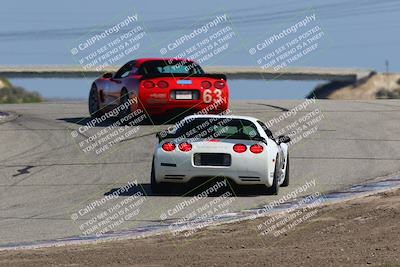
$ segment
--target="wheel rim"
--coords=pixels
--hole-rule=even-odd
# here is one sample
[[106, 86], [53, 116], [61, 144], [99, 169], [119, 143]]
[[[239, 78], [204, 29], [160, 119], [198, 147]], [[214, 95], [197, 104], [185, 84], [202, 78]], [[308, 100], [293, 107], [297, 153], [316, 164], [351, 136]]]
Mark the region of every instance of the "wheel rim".
[[[278, 185], [282, 184], [285, 178], [285, 173], [282, 169], [282, 167], [281, 169], [280, 167], [276, 169], [277, 174], [278, 178], [277, 181]], [[277, 163], [275, 164], [278, 164], [278, 160]]]
[[278, 191], [280, 183], [280, 177], [278, 177], [279, 168], [277, 167], [280, 167], [276, 164], [278, 164], [278, 158], [277, 156], [276, 161], [274, 173], [274, 182], [273, 187], [277, 188], [276, 189], [276, 193]]
[[278, 184], [284, 183], [283, 182], [285, 178], [285, 174], [284, 176], [285, 172], [282, 171], [282, 169], [279, 169], [278, 172], [279, 173]]

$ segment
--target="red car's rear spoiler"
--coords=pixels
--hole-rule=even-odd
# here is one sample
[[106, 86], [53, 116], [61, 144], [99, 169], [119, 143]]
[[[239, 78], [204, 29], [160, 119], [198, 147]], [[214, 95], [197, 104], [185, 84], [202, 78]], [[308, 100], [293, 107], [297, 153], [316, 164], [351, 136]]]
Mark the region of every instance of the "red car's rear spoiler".
[[226, 75], [224, 74], [189, 74], [191, 75], [180, 73], [149, 73], [151, 74], [146, 74], [142, 76], [140, 80], [151, 79], [151, 78], [170, 77], [189, 78], [197, 78], [197, 77], [201, 78], [205, 78], [222, 79], [226, 81]]

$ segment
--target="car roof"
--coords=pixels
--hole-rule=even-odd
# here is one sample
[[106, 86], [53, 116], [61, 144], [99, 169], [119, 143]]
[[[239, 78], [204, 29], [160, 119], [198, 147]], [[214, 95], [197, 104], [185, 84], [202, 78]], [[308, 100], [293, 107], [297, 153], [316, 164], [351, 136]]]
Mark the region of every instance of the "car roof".
[[248, 116], [230, 115], [192, 115], [185, 117], [184, 120], [188, 119], [205, 118], [216, 118], [223, 119], [227, 118], [232, 119], [237, 119], [248, 120], [254, 122], [260, 121], [259, 120], [259, 119], [252, 117]]
[[159, 58], [153, 57], [155, 58], [141, 58], [135, 59], [136, 62], [140, 64], [145, 63], [143, 62], [156, 61], [170, 61], [168, 60], [177, 61], [181, 61], [194, 62], [193, 60], [182, 58]]

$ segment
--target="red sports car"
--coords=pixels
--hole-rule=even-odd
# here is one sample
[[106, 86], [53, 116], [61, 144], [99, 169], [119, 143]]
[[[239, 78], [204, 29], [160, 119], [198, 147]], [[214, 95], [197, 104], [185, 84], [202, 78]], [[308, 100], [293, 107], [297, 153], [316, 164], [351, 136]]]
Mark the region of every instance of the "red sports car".
[[92, 117], [97, 117], [102, 116], [105, 112], [116, 109], [117, 107], [127, 103], [129, 108], [125, 110], [118, 110], [118, 115], [123, 116], [141, 108], [148, 116], [157, 116], [168, 117], [198, 112], [205, 113], [219, 113], [228, 109], [228, 87], [225, 74], [206, 74], [200, 66], [193, 61], [185, 59], [167, 58], [143, 58], [133, 60], [125, 64], [115, 73], [106, 73], [101, 77], [94, 81], [91, 88], [89, 98], [89, 111]]

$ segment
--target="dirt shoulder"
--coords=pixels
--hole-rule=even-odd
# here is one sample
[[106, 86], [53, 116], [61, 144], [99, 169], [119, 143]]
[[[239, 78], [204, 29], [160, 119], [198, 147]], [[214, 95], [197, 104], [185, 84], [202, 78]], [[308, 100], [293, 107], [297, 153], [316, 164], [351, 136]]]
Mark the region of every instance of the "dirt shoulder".
[[276, 236], [269, 234], [265, 236], [260, 235], [259, 227], [268, 218], [259, 218], [255, 220], [212, 227], [198, 232], [189, 237], [174, 237], [167, 235], [137, 240], [129, 240], [88, 245], [18, 251], [0, 251], [0, 266], [48, 266], [52, 265], [97, 266], [109, 265], [118, 266], [226, 266], [334, 266], [375, 265], [393, 266], [400, 265], [400, 190], [396, 190], [329, 206], [310, 210], [314, 215], [286, 232]]

